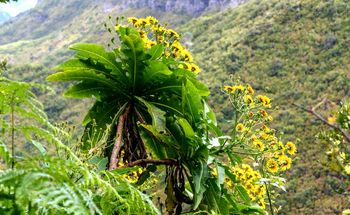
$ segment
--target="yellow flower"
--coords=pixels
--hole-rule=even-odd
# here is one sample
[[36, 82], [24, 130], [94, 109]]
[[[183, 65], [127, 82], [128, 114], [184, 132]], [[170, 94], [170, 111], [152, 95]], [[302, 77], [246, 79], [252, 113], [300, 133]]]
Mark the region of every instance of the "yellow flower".
[[244, 98], [245, 103], [249, 105], [252, 105], [254, 101], [252, 97], [250, 95], [246, 95]]
[[247, 182], [244, 187], [245, 187], [245, 189], [249, 192], [253, 191], [254, 193], [254, 188], [253, 184], [252, 184], [249, 182]]
[[264, 124], [262, 127], [262, 130], [266, 133], [272, 132], [271, 131], [271, 130], [268, 126]]
[[262, 185], [256, 185], [254, 191], [256, 196], [261, 196], [265, 195], [266, 191], [265, 187]]
[[213, 177], [217, 177], [218, 175], [217, 168], [214, 168], [211, 172], [211, 174]]
[[178, 39], [180, 37], [178, 33], [175, 31], [171, 29], [169, 29], [168, 28], [167, 33], [169, 36], [170, 37], [175, 37], [173, 38]]
[[271, 159], [269, 160], [268, 160], [266, 164], [266, 168], [267, 168], [269, 172], [274, 173], [276, 173], [278, 170], [278, 164], [275, 160]]
[[254, 141], [258, 139], [256, 135], [253, 134], [251, 137], [251, 140]]
[[234, 86], [234, 89], [238, 91], [239, 92], [243, 92], [245, 88], [243, 87], [245, 86], [239, 85], [238, 86]]
[[224, 86], [224, 90], [228, 92], [229, 93], [233, 93], [234, 92], [234, 88], [231, 86], [226, 86], [228, 85]]
[[147, 39], [147, 33], [144, 31], [139, 31], [140, 37], [143, 39]]
[[253, 144], [261, 151], [264, 151], [265, 147], [263, 142], [259, 140], [255, 140], [254, 142], [253, 140]]
[[274, 155], [274, 157], [279, 159], [280, 161], [285, 155], [283, 150], [278, 150], [280, 151], [276, 151]]
[[280, 167], [283, 171], [284, 170], [290, 169], [292, 161], [291, 158], [287, 157], [288, 156], [283, 156], [280, 160], [279, 158], [280, 162]]
[[261, 138], [265, 140], [269, 139], [270, 137], [271, 139], [271, 135], [270, 135], [266, 133], [263, 133], [263, 131], [260, 135]]
[[335, 116], [332, 116], [328, 117], [328, 122], [331, 124], [335, 124], [337, 120], [337, 117]]
[[253, 112], [249, 112], [248, 116], [251, 118], [255, 117], [254, 116], [254, 113]]
[[129, 19], [128, 17], [128, 22], [134, 25], [137, 23], [138, 19], [134, 17], [130, 17]]
[[266, 205], [265, 207], [265, 202], [263, 198], [261, 198], [260, 200], [259, 198], [258, 204], [261, 208], [265, 209]]
[[270, 102], [271, 104], [271, 102], [270, 98], [266, 97], [268, 96], [258, 95], [258, 97], [257, 97], [260, 102], [261, 102], [264, 107], [269, 107], [270, 109], [271, 105]]
[[236, 127], [236, 131], [241, 132], [243, 132], [245, 129], [244, 125], [242, 123], [238, 123]]
[[294, 155], [297, 150], [295, 144], [292, 142], [287, 142], [285, 146], [285, 147], [287, 150], [287, 151], [290, 155]]
[[245, 179], [245, 175], [242, 169], [237, 169], [235, 173], [238, 179], [243, 180]]
[[252, 166], [250, 166], [246, 164], [242, 164], [242, 167], [245, 172], [249, 172], [253, 171], [251, 167]]
[[233, 184], [231, 180], [227, 177], [226, 178], [225, 176], [224, 181], [228, 188], [232, 189], [233, 188]]
[[151, 23], [149, 24], [153, 25], [158, 23], [158, 21], [155, 17], [151, 16], [148, 16], [146, 19], [148, 23]]
[[193, 62], [193, 58], [189, 51], [185, 49], [182, 49], [181, 55], [182, 55], [185, 61], [189, 62]]
[[148, 40], [145, 45], [147, 48], [151, 48], [153, 46], [157, 44], [155, 41]]
[[259, 113], [264, 117], [268, 117], [268, 114], [266, 110], [262, 109], [258, 111], [260, 112]]
[[198, 74], [200, 72], [200, 68], [195, 64], [191, 64], [190, 67], [190, 69], [189, 70], [196, 74]]
[[247, 89], [250, 94], [254, 94], [254, 92], [253, 88], [249, 85], [248, 84]]

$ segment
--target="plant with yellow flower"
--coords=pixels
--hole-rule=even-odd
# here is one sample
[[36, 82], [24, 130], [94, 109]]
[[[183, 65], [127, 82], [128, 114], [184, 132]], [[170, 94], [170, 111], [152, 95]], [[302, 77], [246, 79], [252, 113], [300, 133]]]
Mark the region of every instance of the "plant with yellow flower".
[[[273, 120], [266, 109], [271, 107], [271, 99], [262, 95], [255, 96], [254, 89], [249, 85], [237, 84], [224, 86], [224, 90], [233, 108], [232, 130], [226, 135], [219, 128], [214, 113], [206, 102], [210, 93], [206, 85], [197, 79], [196, 75], [200, 70], [189, 51], [181, 42], [181, 35], [163, 25], [152, 16], [144, 18], [131, 17], [125, 21], [117, 19], [115, 30], [121, 44], [116, 44], [111, 40], [114, 46], [107, 50], [97, 44], [75, 44], [71, 48], [76, 51], [75, 58], [69, 60], [58, 67], [59, 72], [48, 77], [49, 81], [72, 81], [76, 83], [64, 95], [77, 98], [96, 97], [95, 102], [84, 120], [85, 129], [82, 137], [81, 152], [95, 152], [97, 147], [108, 160], [108, 172], [119, 172], [124, 179], [144, 190], [142, 185], [162, 179], [166, 198], [158, 196], [168, 214], [178, 214], [182, 212], [197, 212], [203, 207], [213, 214], [223, 214], [264, 213], [267, 201], [273, 214], [271, 184], [279, 182], [278, 177], [291, 167], [292, 159], [286, 155], [294, 154], [296, 150], [291, 143], [285, 146], [274, 129], [268, 125]], [[98, 145], [102, 138], [101, 131], [105, 130], [109, 124], [112, 128], [106, 132], [105, 145]]]
[[[230, 161], [228, 166], [233, 165], [232, 173], [235, 177], [231, 178], [230, 187], [236, 183], [233, 189], [237, 189], [237, 185], [242, 186], [253, 203], [265, 209], [267, 202], [270, 213], [274, 213], [277, 209], [272, 206], [274, 196], [272, 190], [275, 187], [271, 184], [277, 184], [282, 187], [285, 181], [280, 179], [285, 171], [291, 168], [292, 162], [291, 156], [295, 155], [297, 150], [295, 144], [290, 141], [284, 144], [276, 131], [268, 125], [273, 121], [272, 116], [268, 113], [267, 109], [271, 108], [271, 99], [264, 95], [260, 95], [254, 96], [255, 92], [252, 86], [248, 85], [243, 85], [238, 82], [234, 85], [224, 85], [223, 90], [229, 98], [228, 99], [233, 108], [233, 125], [235, 129], [232, 129], [230, 138], [221, 149], [225, 151]], [[259, 194], [256, 196], [254, 191]]]

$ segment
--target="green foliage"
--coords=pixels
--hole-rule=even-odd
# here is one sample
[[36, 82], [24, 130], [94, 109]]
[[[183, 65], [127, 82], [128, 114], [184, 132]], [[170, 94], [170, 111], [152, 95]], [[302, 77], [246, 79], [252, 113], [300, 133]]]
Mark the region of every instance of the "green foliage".
[[159, 214], [158, 210], [154, 207], [147, 196], [143, 194], [123, 179], [118, 173], [103, 171], [98, 172], [88, 167], [87, 163], [82, 163], [66, 146], [61, 145], [60, 154], [66, 153], [66, 157], [46, 156], [39, 156], [35, 158], [27, 158], [19, 163], [15, 169], [10, 169], [0, 172], [0, 193], [1, 197], [0, 204], [0, 209], [3, 214], [110, 214], [114, 213], [123, 214], [138, 214], [142, 213], [153, 214]]
[[[111, 214], [115, 213], [122, 214], [160, 214], [147, 196], [142, 193], [122, 178], [118, 172], [103, 171], [103, 160], [96, 157], [95, 161], [83, 162], [71, 150], [67, 145], [71, 145], [73, 138], [61, 129], [50, 124], [41, 104], [31, 90], [33, 86], [42, 87], [42, 86], [28, 83], [12, 81], [1, 76], [0, 83], [1, 118], [0, 131], [0, 159], [7, 164], [11, 163], [11, 167], [0, 171], [0, 208], [1, 214]], [[40, 153], [21, 150], [24, 155], [19, 158], [15, 150], [22, 141], [29, 141]], [[56, 148], [55, 153], [49, 152], [51, 148]], [[51, 146], [43, 145], [44, 142], [52, 144]], [[7, 145], [11, 145], [11, 153], [8, 149]]]

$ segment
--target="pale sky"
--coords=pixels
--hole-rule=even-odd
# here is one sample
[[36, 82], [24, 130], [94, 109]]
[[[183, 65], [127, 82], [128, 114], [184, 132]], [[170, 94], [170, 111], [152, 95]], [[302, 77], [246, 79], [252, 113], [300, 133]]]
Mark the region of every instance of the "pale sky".
[[19, 0], [16, 2], [11, 1], [11, 3], [4, 4], [0, 3], [0, 11], [4, 11], [8, 13], [12, 16], [15, 16], [20, 13], [34, 7], [36, 5], [37, 1], [38, 0]]

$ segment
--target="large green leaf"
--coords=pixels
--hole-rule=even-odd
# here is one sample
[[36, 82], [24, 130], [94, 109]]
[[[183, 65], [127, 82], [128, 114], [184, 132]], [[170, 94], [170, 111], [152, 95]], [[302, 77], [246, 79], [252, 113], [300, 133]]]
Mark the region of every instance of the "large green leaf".
[[195, 134], [196, 135], [194, 131], [188, 121], [184, 118], [178, 117], [177, 120], [183, 131], [186, 137], [187, 138], [191, 138], [189, 139], [195, 138]]
[[159, 58], [161, 56], [162, 56], [164, 49], [164, 45], [162, 44], [156, 44], [158, 45], [154, 45], [150, 50], [149, 53], [151, 56], [151, 60], [155, 60]]
[[74, 81], [87, 81], [101, 83], [111, 88], [111, 89], [115, 89], [119, 90], [114, 82], [110, 79], [106, 78], [107, 77], [101, 74], [97, 74], [95, 71], [88, 69], [83, 69], [85, 70], [80, 70], [63, 72], [59, 72], [51, 75], [47, 77], [48, 82], [49, 81], [55, 82]]
[[150, 135], [141, 128], [140, 130], [140, 134], [143, 141], [148, 149], [150, 149], [151, 155], [159, 159], [163, 159], [166, 158], [165, 147], [165, 146], [160, 144], [153, 139], [151, 135]]
[[170, 71], [167, 65], [160, 61], [150, 61], [149, 65], [147, 66], [145, 71], [143, 75], [143, 79], [142, 81], [146, 88], [147, 86], [147, 85], [153, 82], [159, 82], [163, 81], [164, 78], [169, 78], [169, 77], [172, 73], [171, 69]]
[[246, 204], [250, 204], [250, 199], [249, 195], [243, 186], [239, 185], [237, 185], [236, 184], [235, 189], [240, 197]]
[[70, 49], [75, 50], [76, 52], [76, 57], [83, 60], [92, 60], [92, 62], [96, 63], [100, 63], [106, 67], [107, 68], [116, 71], [120, 71], [119, 65], [117, 64], [116, 60], [116, 56], [114, 52], [106, 52], [103, 46], [95, 44], [85, 43], [79, 43], [71, 46]]
[[152, 104], [139, 97], [135, 97], [145, 106], [146, 106], [148, 114], [151, 116], [152, 120], [152, 125], [156, 128], [158, 132], [165, 132], [166, 130], [166, 120], [165, 116], [166, 112], [158, 108]]
[[184, 107], [188, 112], [192, 120], [192, 124], [200, 121], [202, 116], [203, 108], [202, 102], [202, 98], [199, 93], [196, 87], [190, 81], [186, 81], [185, 85], [183, 87], [183, 97]]
[[203, 195], [206, 190], [205, 181], [206, 179], [207, 167], [206, 163], [197, 163], [191, 167], [193, 177], [194, 189], [194, 202], [192, 206], [195, 211], [203, 199]]
[[89, 98], [95, 96], [99, 101], [101, 96], [104, 97], [108, 95], [112, 95], [116, 96], [116, 93], [112, 92], [111, 91], [107, 86], [94, 82], [88, 82], [86, 81], [72, 86], [72, 87], [65, 91], [64, 96], [74, 98]]

